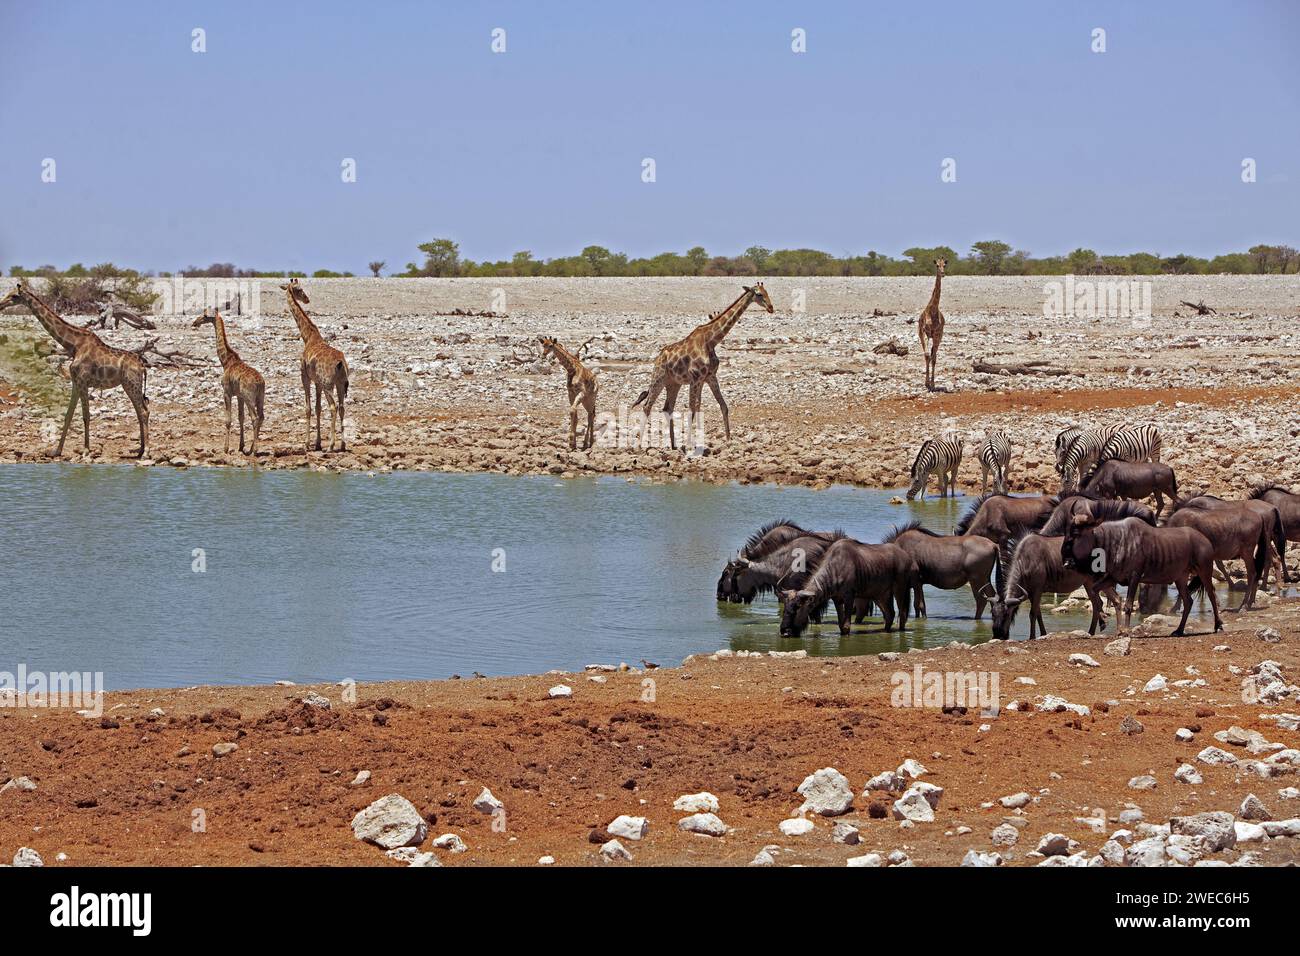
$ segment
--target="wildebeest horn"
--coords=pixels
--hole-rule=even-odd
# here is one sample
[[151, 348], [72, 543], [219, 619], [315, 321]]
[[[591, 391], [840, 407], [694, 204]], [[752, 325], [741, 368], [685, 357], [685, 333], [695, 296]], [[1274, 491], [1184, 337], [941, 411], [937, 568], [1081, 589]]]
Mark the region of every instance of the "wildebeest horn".
[[991, 584], [986, 582], [979, 592], [983, 597], [997, 597], [997, 593]]
[[1026, 590], [1022, 586], [1018, 584], [1014, 586], [1020, 591], [1020, 597], [1014, 599], [1017, 601], [1022, 601], [1028, 598], [1028, 594]]

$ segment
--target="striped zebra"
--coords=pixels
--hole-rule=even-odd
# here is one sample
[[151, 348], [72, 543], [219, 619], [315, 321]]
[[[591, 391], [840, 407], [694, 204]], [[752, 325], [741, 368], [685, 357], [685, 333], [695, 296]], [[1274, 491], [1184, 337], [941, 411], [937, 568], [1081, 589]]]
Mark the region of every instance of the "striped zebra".
[[940, 497], [948, 497], [949, 491], [956, 497], [955, 483], [962, 455], [962, 440], [950, 432], [940, 439], [927, 439], [922, 445], [911, 468], [911, 484], [906, 496], [909, 501], [920, 494], [923, 499], [931, 474], [938, 473], [940, 480]]
[[1134, 462], [1159, 462], [1162, 443], [1160, 432], [1156, 426], [1148, 424], [1123, 426], [1111, 435], [1101, 450], [1098, 461], [1113, 459]]
[[1067, 427], [1057, 434], [1055, 441], [1055, 464], [1059, 474], [1061, 471], [1064, 457], [1070, 446], [1084, 429], [1079, 426], [1071, 426]]
[[982, 481], [981, 494], [987, 493], [989, 474], [993, 475], [994, 493], [1007, 494], [1007, 477], [1012, 450], [1012, 445], [1008, 436], [1002, 430], [994, 430], [987, 433], [984, 441], [980, 446], [978, 455], [982, 471]]
[[1097, 463], [1101, 452], [1110, 439], [1123, 426], [1105, 426], [1100, 429], [1083, 429], [1069, 445], [1060, 461], [1059, 468], [1062, 477], [1063, 489], [1070, 490], [1077, 486], [1077, 477], [1088, 471]]

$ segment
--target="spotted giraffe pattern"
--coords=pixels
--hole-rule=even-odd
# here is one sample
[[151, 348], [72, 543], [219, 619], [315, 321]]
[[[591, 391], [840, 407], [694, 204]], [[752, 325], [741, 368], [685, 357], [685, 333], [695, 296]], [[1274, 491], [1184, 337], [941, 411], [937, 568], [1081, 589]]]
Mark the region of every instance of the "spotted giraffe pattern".
[[132, 403], [138, 419], [140, 445], [136, 457], [143, 458], [147, 451], [149, 412], [146, 390], [147, 366], [140, 354], [108, 346], [93, 331], [70, 324], [63, 319], [21, 278], [16, 287], [0, 300], [0, 311], [13, 306], [26, 306], [71, 359], [69, 370], [72, 392], [54, 457], [61, 457], [73, 414], [78, 403], [82, 406], [84, 450], [89, 451], [89, 393], [91, 389], [106, 390], [121, 387]]
[[716, 378], [720, 362], [715, 349], [735, 325], [752, 302], [756, 301], [770, 313], [775, 310], [763, 283], [759, 282], [752, 287], [744, 287], [743, 293], [725, 309], [711, 316], [709, 321], [697, 327], [686, 337], [663, 348], [655, 358], [650, 385], [633, 404], [634, 408], [644, 403], [648, 414], [661, 391], [665, 394], [664, 413], [668, 420], [670, 445], [676, 447], [672, 415], [678, 393], [683, 385], [689, 385], [689, 432], [695, 428], [700, 409], [703, 385], [708, 384], [720, 408], [726, 439], [730, 438], [729, 409]]
[[344, 427], [344, 406], [349, 387], [349, 372], [344, 354], [328, 344], [301, 306], [311, 302], [297, 279], [293, 278], [280, 287], [286, 292], [290, 313], [297, 325], [304, 345], [301, 361], [301, 377], [306, 403], [306, 450], [313, 450], [311, 435], [311, 385], [316, 386], [316, 436], [314, 450], [322, 450], [321, 421], [321, 397], [323, 393], [330, 406], [331, 416], [331, 437], [329, 451], [335, 451], [337, 436], [339, 450], [346, 451], [346, 439], [343, 435]]
[[595, 373], [585, 367], [578, 357], [561, 346], [556, 339], [546, 336], [539, 336], [543, 357], [552, 354], [567, 374], [567, 389], [569, 404], [569, 450], [576, 450], [577, 410], [580, 404], [587, 412], [587, 423], [583, 443], [583, 450], [589, 450], [594, 443], [594, 423], [598, 385]]
[[936, 278], [932, 295], [918, 322], [918, 334], [920, 339], [921, 349], [926, 364], [925, 385], [928, 391], [935, 391], [935, 374], [937, 366], [937, 355], [944, 331], [945, 319], [939, 307], [942, 280], [946, 267], [946, 258], [935, 259]]
[[217, 354], [223, 370], [222, 385], [226, 413], [225, 436], [225, 453], [229, 454], [229, 444], [232, 426], [232, 399], [238, 403], [239, 435], [239, 451], [245, 453], [245, 412], [248, 411], [252, 433], [252, 441], [247, 453], [255, 456], [257, 442], [264, 419], [265, 382], [261, 374], [248, 364], [229, 346], [224, 322], [217, 309], [210, 309], [194, 321], [193, 327], [198, 328], [205, 324], [214, 325]]

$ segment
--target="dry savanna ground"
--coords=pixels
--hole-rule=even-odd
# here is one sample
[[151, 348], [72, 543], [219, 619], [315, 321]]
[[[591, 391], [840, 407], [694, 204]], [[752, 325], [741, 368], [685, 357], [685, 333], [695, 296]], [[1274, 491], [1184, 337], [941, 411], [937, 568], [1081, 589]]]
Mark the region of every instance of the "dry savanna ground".
[[[718, 654], [693, 656], [677, 668], [591, 670], [520, 677], [360, 685], [350, 700], [341, 686], [200, 687], [108, 693], [99, 718], [62, 710], [0, 708], [0, 853], [6, 860], [27, 846], [49, 865], [401, 864], [352, 832], [353, 817], [379, 799], [394, 794], [411, 803], [410, 855], [441, 865], [623, 865], [601, 855], [622, 816], [645, 818], [644, 835], [618, 839], [634, 864], [843, 865], [849, 860], [954, 866], [973, 853], [999, 855], [1003, 865], [1197, 863], [1283, 865], [1300, 861], [1300, 601], [1279, 601], [1262, 611], [1228, 616], [1227, 633], [1169, 638], [1167, 621], [1133, 629], [1127, 655], [1104, 639], [1059, 634], [1035, 642], [968, 644], [876, 657], [825, 659]], [[995, 718], [972, 709], [895, 706], [899, 676], [996, 673], [1002, 710]], [[839, 815], [806, 814], [805, 832], [788, 832], [802, 804], [800, 782], [823, 767], [838, 770], [850, 791]], [[923, 766], [919, 783], [941, 788], [931, 818], [910, 798], [915, 821], [902, 821], [894, 808], [918, 782], [906, 773], [869, 791], [867, 781], [912, 761]], [[680, 796], [711, 793], [726, 834], [713, 836], [683, 831]], [[1183, 819], [1210, 812], [1228, 813], [1197, 839]], [[473, 806], [485, 787], [504, 809], [492, 815]]]
[[[536, 336], [549, 333], [573, 349], [589, 339], [588, 363], [600, 371], [600, 409], [614, 417], [646, 387], [653, 355], [740, 293], [740, 279], [307, 280], [311, 312], [328, 339], [346, 352], [352, 373], [346, 454], [306, 454], [296, 332], [276, 282], [262, 282], [258, 318], [230, 316], [231, 344], [268, 378], [267, 422], [257, 463], [262, 467], [386, 468], [572, 475], [600, 473], [813, 484], [841, 482], [888, 487], [901, 485], [921, 440], [951, 427], [971, 439], [961, 481], [968, 490], [980, 483], [973, 445], [990, 426], [1006, 429], [1017, 443], [1012, 487], [1023, 490], [1055, 489], [1050, 440], [1064, 424], [1139, 420], [1157, 423], [1165, 434], [1165, 455], [1185, 486], [1230, 494], [1259, 479], [1293, 481], [1300, 459], [1293, 396], [1299, 334], [1300, 277], [1151, 277], [1152, 317], [1043, 316], [1046, 278], [947, 278], [941, 305], [947, 317], [936, 393], [925, 393], [915, 321], [933, 286], [930, 279], [770, 279], [777, 312], [748, 312], [723, 345], [720, 381], [732, 408], [733, 440], [725, 442], [713, 398], [704, 393], [705, 453], [687, 456], [662, 449], [599, 447], [589, 452], [568, 450], [563, 376], [553, 363], [539, 361]], [[52, 445], [68, 394], [57, 363], [35, 355], [49, 340], [28, 314], [0, 315], [0, 461], [43, 459]], [[223, 414], [216, 362], [208, 368], [151, 371], [152, 460], [158, 464], [248, 466], [246, 458], [223, 454]], [[91, 461], [121, 461], [135, 442], [135, 417], [120, 390], [93, 399]], [[190, 329], [196, 308], [158, 318], [161, 346], [212, 357], [211, 328]], [[972, 370], [980, 359], [996, 363], [1049, 363], [1065, 375], [1001, 375]], [[134, 347], [145, 334], [125, 329], [103, 333], [109, 342]], [[906, 356], [874, 354], [871, 348], [894, 337], [909, 349]], [[1195, 316], [1182, 302], [1205, 302], [1218, 314]], [[74, 424], [67, 451], [79, 456], [79, 424]]]

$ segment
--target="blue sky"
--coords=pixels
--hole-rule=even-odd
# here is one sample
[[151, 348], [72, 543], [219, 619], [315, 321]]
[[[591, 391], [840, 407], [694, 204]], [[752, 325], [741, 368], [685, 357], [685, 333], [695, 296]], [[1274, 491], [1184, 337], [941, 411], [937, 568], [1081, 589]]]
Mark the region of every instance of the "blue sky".
[[[429, 237], [453, 237], [469, 258], [505, 258], [524, 248], [541, 257], [570, 254], [593, 242], [639, 256], [701, 244], [714, 253], [737, 253], [749, 245], [817, 247], [838, 254], [944, 244], [965, 252], [972, 241], [996, 237], [1037, 254], [1063, 253], [1081, 244], [1101, 251], [1212, 254], [1262, 242], [1299, 244], [1300, 210], [1300, 4], [1290, 2], [969, 3], [558, 2], [489, 3], [23, 2], [4, 0], [0, 41], [0, 265], [105, 261], [163, 271], [220, 260], [264, 268], [364, 270], [372, 258], [399, 269]], [[1257, 161], [1257, 183], [1240, 182], [1244, 157]], [[191, 52], [191, 30], [206, 30], [207, 53]], [[791, 52], [792, 29], [806, 30], [807, 53]], [[957, 161], [957, 182], [939, 181], [946, 156]], [[1106, 29], [1107, 53], [1089, 49], [1095, 27]], [[41, 182], [41, 162], [56, 160], [57, 182]], [[495, 27], [506, 29], [506, 53], [489, 48]], [[342, 183], [340, 163], [357, 162], [357, 182]], [[656, 160], [657, 182], [641, 182], [645, 157]]]

